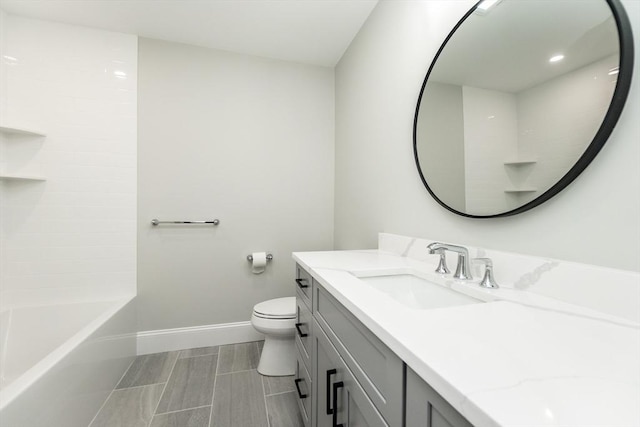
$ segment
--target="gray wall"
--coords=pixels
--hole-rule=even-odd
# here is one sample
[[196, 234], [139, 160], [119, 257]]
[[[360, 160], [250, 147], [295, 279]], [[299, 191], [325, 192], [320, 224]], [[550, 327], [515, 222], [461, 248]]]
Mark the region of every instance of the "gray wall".
[[[252, 305], [262, 300], [294, 294], [292, 251], [331, 249], [333, 244], [334, 108], [333, 69], [302, 65], [147, 39], [139, 39], [139, 124], [138, 291], [140, 331], [223, 323], [250, 320]], [[275, 258], [262, 275], [252, 275], [245, 255], [255, 251], [272, 252]], [[220, 226], [163, 226], [151, 228], [151, 218], [185, 220], [220, 219]]]
[[423, 174], [428, 181], [430, 187], [439, 197], [446, 204], [460, 211], [465, 211], [465, 150], [463, 110], [463, 94], [461, 86], [434, 82], [430, 82], [423, 94], [417, 126], [417, 152]]
[[[634, 79], [630, 97], [620, 120], [609, 141], [599, 155], [579, 178], [554, 199], [526, 213], [512, 217], [492, 220], [474, 220], [453, 215], [438, 205], [424, 189], [415, 168], [411, 146], [414, 110], [422, 80], [439, 46], [460, 17], [473, 5], [475, 1], [382, 1], [378, 5], [336, 68], [336, 136], [335, 249], [376, 247], [377, 232], [382, 231], [452, 241], [496, 249], [557, 258], [632, 270], [640, 270], [640, 147], [640, 122], [634, 118], [640, 116], [638, 78]], [[636, 34], [640, 34], [640, 2], [623, 0]], [[640, 55], [636, 50], [636, 73]]]

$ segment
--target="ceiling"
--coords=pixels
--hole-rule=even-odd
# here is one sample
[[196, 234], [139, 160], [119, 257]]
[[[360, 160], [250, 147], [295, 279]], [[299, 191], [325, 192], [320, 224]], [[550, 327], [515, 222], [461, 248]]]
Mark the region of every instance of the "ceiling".
[[339, 60], [379, 0], [0, 0], [0, 8], [10, 14], [119, 32], [130, 33], [145, 37], [303, 63], [333, 67]]
[[[439, 58], [432, 75], [436, 81], [516, 93], [577, 69], [601, 59], [617, 54], [619, 50], [617, 26], [607, 2], [600, 0], [579, 0], [579, 14], [575, 1], [504, 1], [485, 15], [471, 14], [452, 36]], [[548, 59], [560, 53], [566, 56], [560, 63], [550, 63]]]

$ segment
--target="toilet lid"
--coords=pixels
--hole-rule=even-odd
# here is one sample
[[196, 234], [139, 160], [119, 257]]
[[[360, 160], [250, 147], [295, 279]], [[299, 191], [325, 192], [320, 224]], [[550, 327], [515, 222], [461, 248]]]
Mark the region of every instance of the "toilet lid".
[[276, 318], [294, 318], [296, 315], [296, 297], [285, 297], [265, 301], [255, 305], [253, 310], [255, 314], [261, 317]]

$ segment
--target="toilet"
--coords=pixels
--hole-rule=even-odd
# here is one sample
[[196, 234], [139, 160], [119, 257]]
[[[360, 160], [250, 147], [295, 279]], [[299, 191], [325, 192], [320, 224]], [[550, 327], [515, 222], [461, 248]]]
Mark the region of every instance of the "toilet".
[[264, 345], [257, 370], [261, 374], [267, 376], [286, 376], [295, 374], [296, 355], [294, 339], [295, 335], [296, 311], [296, 297], [285, 297], [265, 301], [254, 305], [251, 321], [254, 328], [259, 332], [265, 335]]

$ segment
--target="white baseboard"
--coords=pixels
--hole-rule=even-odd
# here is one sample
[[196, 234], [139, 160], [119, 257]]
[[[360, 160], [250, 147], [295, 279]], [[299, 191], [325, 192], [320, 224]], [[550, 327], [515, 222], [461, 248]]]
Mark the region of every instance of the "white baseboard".
[[185, 349], [238, 343], [255, 341], [264, 339], [264, 336], [256, 331], [252, 326], [250, 321], [242, 322], [208, 325], [161, 330], [146, 331], [138, 332], [137, 337], [137, 354], [140, 355]]

